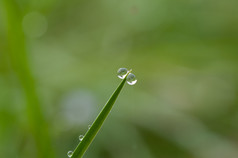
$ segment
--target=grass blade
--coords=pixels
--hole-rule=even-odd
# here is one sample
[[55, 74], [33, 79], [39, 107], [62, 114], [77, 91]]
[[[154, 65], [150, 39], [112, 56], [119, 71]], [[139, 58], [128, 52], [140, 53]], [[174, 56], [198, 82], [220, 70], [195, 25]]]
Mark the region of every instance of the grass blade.
[[99, 114], [85, 135], [83, 139], [78, 145], [74, 151], [72, 156], [70, 157], [73, 158], [81, 158], [84, 154], [89, 146], [100, 129], [103, 123], [111, 110], [111, 109], [117, 98], [124, 85], [126, 81], [126, 77], [125, 77], [114, 92]]

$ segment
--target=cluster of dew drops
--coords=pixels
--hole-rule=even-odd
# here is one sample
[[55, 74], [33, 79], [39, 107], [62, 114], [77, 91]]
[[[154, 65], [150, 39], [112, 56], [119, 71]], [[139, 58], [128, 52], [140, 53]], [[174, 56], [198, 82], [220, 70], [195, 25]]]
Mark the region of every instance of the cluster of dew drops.
[[[127, 68], [119, 68], [117, 72], [117, 76], [121, 79], [124, 79], [127, 75], [126, 81], [129, 85], [133, 85], [136, 84], [137, 80], [135, 75], [133, 73], [132, 74], [130, 69], [129, 72]], [[73, 151], [68, 151], [67, 155], [69, 156], [67, 157], [72, 157], [73, 153]], [[79, 141], [81, 142], [83, 140], [84, 136], [82, 135], [79, 136]], [[88, 127], [90, 130], [91, 125], [89, 125]]]
[[[68, 151], [67, 155], [69, 156], [67, 157], [72, 157], [73, 153], [73, 151]], [[82, 135], [79, 136], [79, 141], [81, 142], [83, 140], [84, 136]], [[90, 128], [92, 126], [90, 125], [87, 127]]]
[[[69, 156], [67, 157], [72, 157], [73, 153], [73, 151], [68, 151], [67, 155]], [[83, 140], [84, 136], [82, 135], [79, 136], [79, 141], [81, 142]], [[91, 126], [92, 125], [89, 125], [89, 129]]]
[[[73, 151], [68, 151], [67, 153], [68, 157], [72, 157], [73, 153]], [[82, 135], [79, 136], [79, 141], [81, 142], [83, 140], [84, 136]], [[88, 129], [92, 128], [91, 127], [91, 125], [88, 125]]]
[[129, 85], [133, 85], [136, 84], [137, 80], [135, 75], [133, 73], [132, 74], [130, 69], [129, 72], [127, 68], [119, 68], [117, 72], [117, 75], [120, 79], [124, 79], [127, 75], [126, 81]]

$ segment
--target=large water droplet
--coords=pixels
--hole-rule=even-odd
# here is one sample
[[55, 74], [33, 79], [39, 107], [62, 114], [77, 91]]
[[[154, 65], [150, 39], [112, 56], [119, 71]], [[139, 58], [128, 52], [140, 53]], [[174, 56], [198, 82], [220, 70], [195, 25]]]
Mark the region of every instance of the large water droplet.
[[67, 155], [69, 156], [67, 157], [72, 157], [73, 153], [72, 151], [68, 151]]
[[135, 75], [131, 73], [129, 73], [126, 80], [128, 81], [126, 82], [130, 85], [132, 85], [136, 84], [137, 80]]
[[120, 79], [124, 79], [128, 71], [126, 68], [120, 68], [119, 70], [118, 68], [117, 74]]
[[84, 137], [83, 135], [80, 135], [79, 138], [80, 141], [82, 141]]

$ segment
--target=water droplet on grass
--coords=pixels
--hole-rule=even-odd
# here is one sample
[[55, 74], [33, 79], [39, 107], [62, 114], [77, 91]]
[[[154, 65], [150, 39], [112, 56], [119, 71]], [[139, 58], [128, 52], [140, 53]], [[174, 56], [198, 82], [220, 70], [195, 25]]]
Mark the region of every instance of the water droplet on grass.
[[67, 155], [69, 156], [67, 157], [72, 157], [73, 153], [72, 151], [68, 151]]
[[124, 79], [128, 71], [126, 68], [120, 68], [119, 70], [118, 68], [117, 74], [120, 79]]
[[88, 125], [88, 129], [92, 128], [91, 127], [91, 125]]
[[82, 141], [84, 137], [83, 135], [80, 135], [79, 138], [80, 141]]
[[136, 84], [137, 80], [135, 75], [131, 73], [129, 73], [126, 80], [128, 81], [126, 82], [130, 85], [132, 85]]

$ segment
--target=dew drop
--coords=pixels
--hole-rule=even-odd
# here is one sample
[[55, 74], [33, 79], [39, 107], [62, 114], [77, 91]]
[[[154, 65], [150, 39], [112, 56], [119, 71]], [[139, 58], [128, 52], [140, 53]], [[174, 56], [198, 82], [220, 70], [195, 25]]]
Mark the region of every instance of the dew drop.
[[79, 141], [82, 141], [84, 137], [85, 136], [81, 135], [79, 137]]
[[118, 68], [117, 74], [120, 79], [124, 79], [128, 71], [126, 68], [120, 68], [119, 70]]
[[72, 151], [68, 151], [67, 155], [69, 156], [67, 157], [72, 157], [73, 153]]
[[137, 80], [135, 75], [131, 73], [129, 73], [126, 80], [128, 81], [126, 82], [130, 85], [132, 85], [136, 84]]
[[88, 129], [92, 128], [91, 127], [91, 125], [88, 125]]

